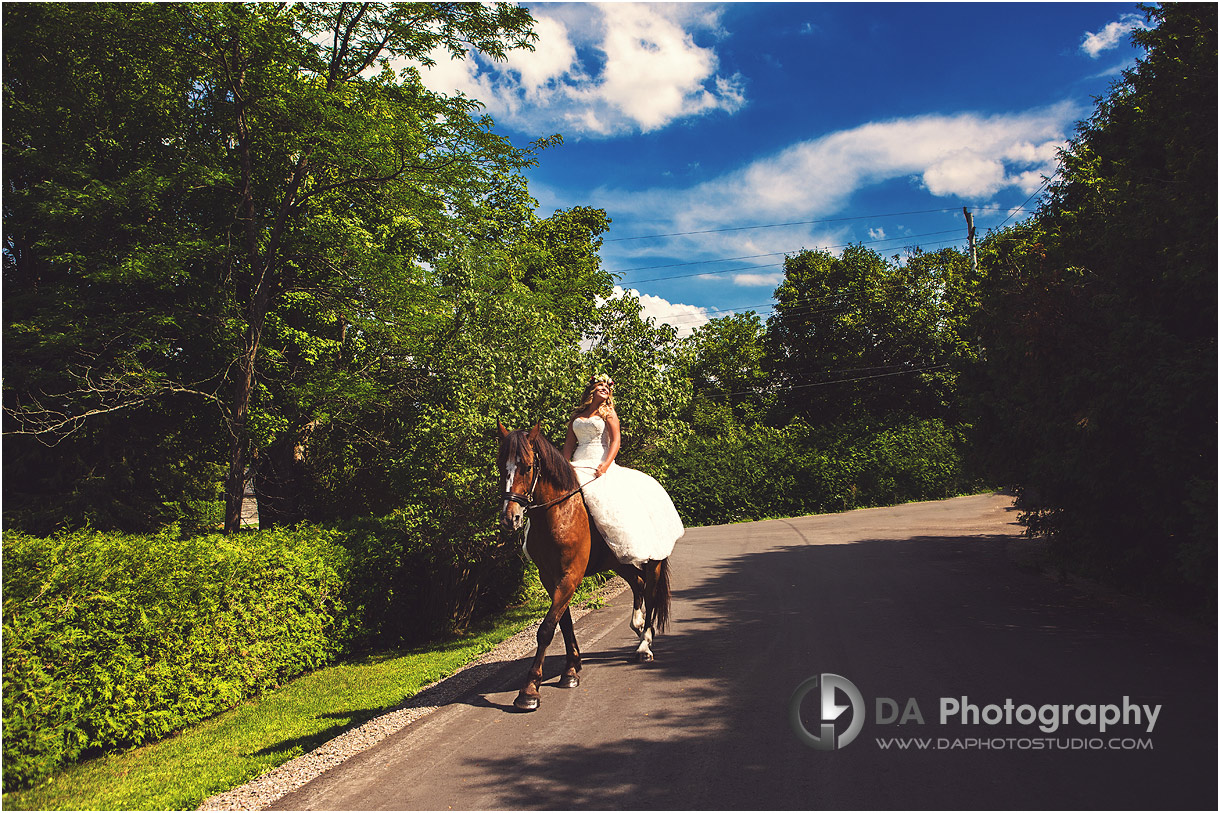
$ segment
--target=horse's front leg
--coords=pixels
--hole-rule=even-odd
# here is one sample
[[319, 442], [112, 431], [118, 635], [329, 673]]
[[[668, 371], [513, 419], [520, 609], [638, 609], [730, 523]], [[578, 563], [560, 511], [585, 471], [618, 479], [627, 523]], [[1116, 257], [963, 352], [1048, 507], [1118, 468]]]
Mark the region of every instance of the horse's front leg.
[[574, 631], [573, 621], [569, 607], [564, 613], [560, 620], [560, 627], [564, 637], [567, 659], [565, 671], [558, 685], [562, 688], [575, 688], [579, 686], [579, 673], [581, 669], [581, 658]]
[[569, 620], [568, 605], [579, 581], [565, 578], [552, 592], [552, 605], [542, 622], [536, 635], [538, 646], [535, 658], [527, 675], [527, 680], [514, 702], [516, 708], [526, 711], [536, 710], [540, 705], [540, 693], [539, 689], [542, 679], [546, 651], [553, 639], [555, 630], [561, 619], [567, 616]]

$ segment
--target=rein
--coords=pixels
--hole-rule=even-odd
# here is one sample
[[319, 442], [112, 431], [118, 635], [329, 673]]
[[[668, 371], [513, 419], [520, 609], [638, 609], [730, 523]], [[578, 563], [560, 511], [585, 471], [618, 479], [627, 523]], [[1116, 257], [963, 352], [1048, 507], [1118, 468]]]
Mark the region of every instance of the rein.
[[562, 502], [582, 491], [583, 487], [594, 481], [590, 480], [580, 485], [574, 490], [560, 497], [545, 503], [536, 504], [530, 503], [521, 503], [527, 512], [550, 507]]
[[[521, 505], [526, 513], [551, 507], [565, 501], [583, 490], [584, 486], [590, 484], [593, 480], [581, 484], [575, 489], [555, 499], [542, 503], [533, 503], [533, 495], [541, 474], [541, 465], [535, 460], [533, 465], [534, 475], [530, 488], [526, 494], [522, 495], [510, 491], [504, 492], [503, 499]], [[535, 459], [539, 454], [535, 446], [534, 450]]]

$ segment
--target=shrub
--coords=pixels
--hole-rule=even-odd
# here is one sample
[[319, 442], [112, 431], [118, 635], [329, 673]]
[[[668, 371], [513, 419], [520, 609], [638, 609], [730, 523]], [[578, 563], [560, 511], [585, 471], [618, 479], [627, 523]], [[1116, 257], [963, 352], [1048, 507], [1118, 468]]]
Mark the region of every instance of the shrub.
[[25, 786], [88, 753], [140, 744], [163, 736], [334, 659], [349, 636], [351, 623], [339, 594], [350, 563], [336, 532], [304, 527], [297, 529], [181, 538], [172, 530], [151, 537], [82, 531], [41, 538], [18, 533], [4, 533], [3, 608], [4, 790]]
[[691, 436], [668, 444], [657, 457], [658, 477], [664, 483], [686, 523], [700, 525], [815, 513], [944, 497], [970, 490], [977, 485], [964, 473], [962, 460], [963, 438], [936, 419], [905, 418], [884, 426], [862, 423], [815, 429], [797, 419], [783, 429], [760, 427], [735, 431], [716, 437]]
[[347, 603], [361, 620], [358, 646], [415, 644], [463, 629], [472, 621], [504, 608], [517, 597], [523, 587], [524, 561], [515, 542], [504, 543], [494, 519], [487, 511], [430, 512], [411, 506], [384, 517], [363, 518], [346, 523], [344, 541], [353, 562], [352, 575], [347, 588]]

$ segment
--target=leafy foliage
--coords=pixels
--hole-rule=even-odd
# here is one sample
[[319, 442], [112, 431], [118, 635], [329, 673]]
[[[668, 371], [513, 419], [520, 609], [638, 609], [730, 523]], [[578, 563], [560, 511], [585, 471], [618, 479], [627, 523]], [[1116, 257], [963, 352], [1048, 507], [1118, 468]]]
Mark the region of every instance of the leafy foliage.
[[[290, 459], [314, 426], [352, 404], [384, 395], [366, 371], [382, 355], [412, 345], [420, 309], [432, 306], [437, 282], [430, 269], [475, 244], [505, 247], [533, 220], [521, 170], [549, 140], [521, 150], [494, 133], [472, 100], [427, 92], [415, 71], [393, 72], [390, 58], [428, 60], [433, 48], [476, 48], [496, 58], [533, 40], [528, 12], [513, 5], [360, 4], [318, 3], [294, 6], [159, 4], [60, 8], [42, 3], [5, 9], [5, 25], [21, 42], [5, 51], [6, 289], [19, 292], [14, 308], [6, 308], [6, 340], [18, 349], [19, 366], [5, 379], [6, 431], [16, 434], [15, 461], [43, 493], [66, 488], [106, 461], [105, 443], [77, 430], [103, 415], [108, 436], [149, 421], [172, 437], [174, 422], [198, 418], [183, 436], [196, 439], [194, 470], [216, 461], [226, 466], [227, 530], [235, 530], [247, 469], [252, 468], [269, 523], [293, 521], [300, 512]], [[59, 443], [72, 434], [62, 459], [75, 467], [64, 484], [54, 474], [62, 467], [38, 465], [39, 442]], [[66, 45], [72, 52], [60, 65], [38, 67]], [[89, 508], [65, 520], [78, 523], [99, 515]]]
[[1141, 593], [1214, 597], [1216, 461], [1216, 12], [1212, 7], [1168, 3], [1145, 11], [1155, 27], [1132, 35], [1148, 51], [1101, 102], [1063, 154], [1060, 175], [1034, 220], [984, 240], [980, 261], [988, 272], [976, 327], [988, 354], [977, 402], [981, 449], [1005, 480], [1018, 485], [1031, 530], [1050, 534], [1066, 560]]
[[761, 319], [753, 311], [714, 319], [696, 329], [688, 340], [690, 363], [688, 370], [694, 393], [687, 418], [694, 432], [704, 436], [713, 436], [740, 426], [756, 425], [765, 422], [769, 409], [774, 406], [774, 395], [768, 386], [768, 377], [763, 367], [767, 359], [765, 342], [766, 332]]
[[183, 538], [172, 532], [140, 537], [83, 531], [43, 538], [5, 532], [3, 584], [4, 784], [6, 789], [28, 784], [84, 754], [144, 743], [203, 719], [287, 679], [332, 661], [352, 633], [352, 620], [340, 596], [351, 562], [336, 533], [312, 529]]
[[520, 597], [527, 562], [520, 554], [519, 545], [501, 538], [494, 522], [482, 511], [470, 516], [439, 516], [415, 509], [404, 509], [386, 517], [357, 519], [346, 524], [344, 544], [359, 567], [353, 569], [345, 594], [354, 615], [360, 619], [359, 634], [352, 643], [355, 648], [413, 645], [442, 639], [507, 606]]
[[695, 435], [666, 445], [661, 454], [660, 476], [685, 522], [696, 525], [725, 523], [838, 511], [965, 494], [981, 487], [963, 460], [961, 431], [948, 428], [937, 419], [907, 418], [887, 425], [865, 422], [815, 429], [798, 418], [780, 429], [760, 426], [712, 437]]
[[[598, 319], [589, 336], [590, 347], [586, 355], [587, 372], [608, 373], [615, 382], [616, 407], [623, 426], [620, 456], [624, 464], [649, 470], [653, 467], [652, 457], [660, 443], [687, 432], [682, 416], [691, 397], [691, 383], [686, 373], [690, 359], [686, 347], [677, 339], [676, 330], [668, 324], [657, 325], [653, 319], [642, 317], [640, 299], [630, 291], [604, 302], [597, 311]], [[578, 384], [564, 416], [564, 426], [588, 374]]]
[[767, 327], [767, 362], [771, 383], [779, 390], [777, 422], [797, 414], [817, 426], [861, 416], [884, 417], [889, 414], [910, 414], [947, 419], [952, 416], [953, 367], [970, 355], [969, 345], [959, 334], [963, 314], [958, 307], [970, 282], [965, 273], [966, 258], [951, 248], [931, 255], [917, 252], [904, 263], [886, 260], [874, 251], [855, 244], [836, 257], [825, 251], [805, 251], [785, 259], [785, 279], [775, 291], [777, 307]]
[[207, 161], [214, 146], [191, 135], [201, 118], [181, 89], [198, 77], [178, 59], [164, 31], [174, 25], [172, 10], [162, 6], [97, 4], [72, 8], [51, 3], [5, 8], [4, 143], [5, 431], [26, 430], [41, 434], [10, 434], [5, 444], [6, 514], [32, 530], [46, 532], [61, 524], [149, 530], [179, 519], [188, 525], [200, 519], [189, 505], [216, 499], [216, 455], [225, 431], [215, 395], [228, 332], [216, 283], [220, 249], [199, 236], [200, 228], [214, 226], [224, 179]]

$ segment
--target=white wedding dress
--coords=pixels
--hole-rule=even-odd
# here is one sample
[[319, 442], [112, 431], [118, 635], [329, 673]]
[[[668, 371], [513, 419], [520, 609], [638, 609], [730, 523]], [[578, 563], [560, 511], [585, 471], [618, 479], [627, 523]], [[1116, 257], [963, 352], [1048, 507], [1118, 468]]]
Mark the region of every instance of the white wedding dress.
[[609, 442], [609, 431], [603, 419], [596, 415], [591, 418], [575, 418], [572, 425], [578, 443], [571, 462], [583, 487], [583, 498], [593, 521], [618, 560], [638, 567], [645, 561], [667, 559], [672, 552], [675, 543], [684, 533], [682, 522], [667, 492], [654, 478], [642, 472], [612, 463], [602, 478], [595, 478], [595, 471], [604, 459]]

